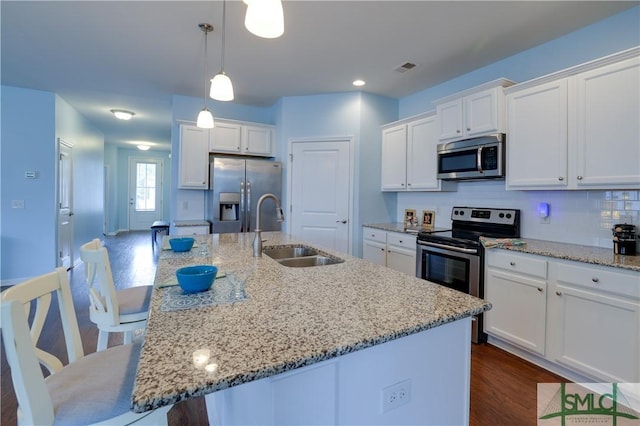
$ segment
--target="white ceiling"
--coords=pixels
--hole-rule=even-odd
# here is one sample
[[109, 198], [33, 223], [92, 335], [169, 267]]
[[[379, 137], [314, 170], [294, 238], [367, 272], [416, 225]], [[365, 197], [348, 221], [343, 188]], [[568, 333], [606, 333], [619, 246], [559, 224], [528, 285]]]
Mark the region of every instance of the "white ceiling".
[[[636, 5], [637, 1], [439, 1], [284, 1], [285, 34], [276, 40], [261, 39], [250, 34], [243, 25], [246, 6], [240, 0], [228, 0], [225, 69], [233, 81], [237, 103], [260, 106], [270, 106], [280, 97], [356, 90], [350, 83], [357, 77], [367, 81], [364, 91], [397, 98], [416, 92], [545, 42]], [[169, 148], [171, 127], [171, 96], [175, 94], [202, 98], [204, 84], [203, 69], [204, 36], [197, 26], [202, 22], [212, 23], [216, 30], [209, 35], [208, 79], [220, 70], [222, 1], [12, 1], [2, 0], [1, 5], [1, 84], [56, 92], [103, 132], [107, 143], [125, 144], [141, 140]], [[128, 122], [116, 121], [108, 110], [119, 107], [136, 112], [135, 118]], [[410, 72], [400, 73], [393, 70], [408, 60], [419, 66]]]

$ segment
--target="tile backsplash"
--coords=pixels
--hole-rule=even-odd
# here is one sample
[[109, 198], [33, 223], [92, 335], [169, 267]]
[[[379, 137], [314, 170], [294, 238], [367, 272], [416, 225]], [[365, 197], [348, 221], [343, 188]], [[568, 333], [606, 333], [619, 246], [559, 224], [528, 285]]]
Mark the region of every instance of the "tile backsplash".
[[[614, 191], [505, 191], [503, 181], [488, 181], [458, 182], [458, 192], [424, 193], [398, 193], [397, 206], [397, 218], [402, 220], [404, 209], [429, 210], [437, 211], [435, 227], [447, 227], [451, 225], [450, 213], [453, 206], [516, 208], [521, 210], [521, 237], [531, 238], [609, 248], [613, 248], [612, 235], [613, 225], [617, 223], [627, 223], [635, 225], [640, 233], [640, 190]], [[549, 223], [543, 224], [538, 216], [537, 208], [538, 203], [548, 203], [550, 207]]]

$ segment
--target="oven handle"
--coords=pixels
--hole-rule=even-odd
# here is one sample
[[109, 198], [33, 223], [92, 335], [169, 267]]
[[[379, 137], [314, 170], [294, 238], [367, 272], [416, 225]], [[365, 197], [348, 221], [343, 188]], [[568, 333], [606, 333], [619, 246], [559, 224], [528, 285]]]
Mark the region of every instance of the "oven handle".
[[429, 242], [419, 242], [418, 244], [426, 246], [429, 246], [443, 249], [448, 250], [471, 254], [477, 254], [477, 249], [469, 249], [449, 246], [447, 245]]
[[480, 146], [477, 153], [477, 169], [479, 173], [484, 173], [483, 169], [482, 168], [482, 158], [483, 146]]

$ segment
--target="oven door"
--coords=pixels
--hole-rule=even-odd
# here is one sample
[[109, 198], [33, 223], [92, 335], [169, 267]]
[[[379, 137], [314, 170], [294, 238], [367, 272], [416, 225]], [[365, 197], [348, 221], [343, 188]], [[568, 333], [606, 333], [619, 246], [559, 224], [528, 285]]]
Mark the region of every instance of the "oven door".
[[448, 247], [438, 243], [421, 242], [417, 244], [418, 249], [417, 256], [417, 277], [478, 297], [480, 296], [479, 286], [480, 276], [480, 257], [477, 249], [471, 249], [455, 247]]
[[[483, 298], [481, 266], [481, 257], [477, 248], [448, 247], [442, 244], [419, 241], [417, 245], [417, 262], [416, 269], [417, 277], [469, 294], [476, 297]], [[473, 316], [472, 329], [472, 342], [479, 343], [486, 341], [486, 336], [483, 332], [482, 315]]]

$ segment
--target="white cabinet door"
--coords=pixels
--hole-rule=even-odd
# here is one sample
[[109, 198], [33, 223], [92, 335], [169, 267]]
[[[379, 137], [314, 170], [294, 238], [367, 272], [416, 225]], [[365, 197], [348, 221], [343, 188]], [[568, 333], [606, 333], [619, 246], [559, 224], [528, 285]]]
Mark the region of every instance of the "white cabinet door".
[[638, 353], [640, 345], [640, 327], [640, 305], [621, 298], [578, 289], [570, 286], [558, 284], [554, 294], [555, 301], [549, 304], [555, 315], [553, 331], [555, 335], [552, 344], [555, 361], [578, 371], [607, 382], [637, 382], [640, 378], [638, 371]]
[[407, 150], [406, 146], [407, 142], [407, 126], [403, 124], [383, 130], [382, 135], [382, 154], [381, 177], [381, 187], [383, 191], [390, 191], [404, 190], [406, 187], [406, 166]]
[[436, 115], [407, 124], [407, 152], [406, 156], [407, 178], [407, 189], [412, 190], [429, 190], [440, 189], [440, 181], [437, 177], [437, 146], [438, 142], [437, 133], [437, 126]]
[[640, 186], [640, 58], [636, 57], [577, 75], [577, 135], [576, 140], [577, 156], [576, 173], [577, 185], [586, 189], [593, 187], [622, 188], [626, 185], [631, 188]]
[[386, 266], [386, 244], [371, 240], [363, 239], [363, 259], [367, 260], [373, 263], [380, 264], [378, 265]]
[[548, 303], [549, 327], [548, 353], [552, 360], [596, 379], [608, 382], [640, 382], [640, 289], [638, 285], [640, 274], [629, 271], [622, 272], [612, 268], [593, 266], [575, 262], [558, 261], [550, 264], [550, 277], [551, 283]]
[[407, 274], [412, 276], [416, 276], [416, 250], [410, 250], [402, 247], [387, 245], [387, 267]]
[[568, 106], [567, 79], [553, 82], [507, 94], [508, 123], [507, 162], [506, 185], [507, 189], [567, 187], [568, 182], [567, 162], [568, 138], [568, 125], [567, 116]]
[[444, 141], [459, 139], [463, 137], [463, 99], [457, 99], [436, 106], [439, 125], [439, 140]]
[[206, 189], [208, 186], [208, 173], [209, 169], [208, 158], [208, 130], [188, 125], [180, 125], [180, 132], [179, 155], [179, 177], [178, 188], [185, 189]]
[[211, 131], [211, 137], [209, 151], [216, 152], [241, 153], [241, 149], [242, 129], [240, 125], [233, 123], [229, 123], [218, 120], [215, 121], [215, 126]]
[[253, 126], [242, 126], [242, 152], [246, 154], [266, 156], [272, 156], [273, 154], [272, 129], [268, 128]]
[[541, 355], [545, 355], [546, 301], [546, 281], [509, 273], [493, 268], [487, 268], [485, 284], [485, 298], [491, 302], [493, 306], [491, 310], [485, 313], [485, 331]]
[[502, 89], [494, 88], [474, 94], [468, 96], [463, 99], [464, 123], [463, 133], [465, 137], [472, 137], [499, 131], [499, 114], [503, 114], [504, 106], [502, 106], [502, 111], [499, 110], [499, 96], [502, 96]]

